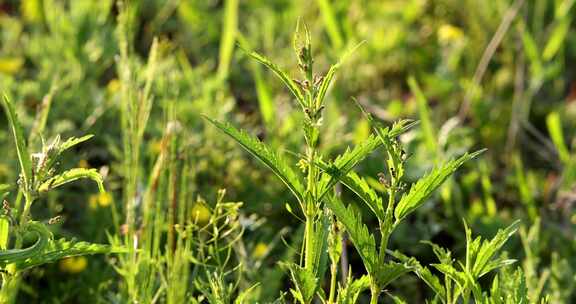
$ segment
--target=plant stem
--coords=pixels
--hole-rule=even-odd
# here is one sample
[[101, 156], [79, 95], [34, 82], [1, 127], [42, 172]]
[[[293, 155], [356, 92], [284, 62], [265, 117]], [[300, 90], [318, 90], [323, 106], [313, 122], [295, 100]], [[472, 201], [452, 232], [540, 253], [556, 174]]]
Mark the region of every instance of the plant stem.
[[331, 276], [330, 289], [328, 301], [328, 304], [330, 304], [334, 303], [334, 299], [336, 290], [337, 270], [338, 264], [336, 263], [332, 263], [331, 266]]
[[314, 162], [315, 162], [315, 156], [316, 152], [314, 146], [308, 146], [308, 174], [307, 189], [311, 198], [307, 199], [305, 215], [306, 213], [305, 249], [305, 264], [306, 268], [311, 267], [313, 262], [313, 260], [311, 256], [312, 252], [314, 233], [314, 220], [316, 213], [316, 174]]
[[371, 291], [371, 297], [370, 304], [377, 304], [380, 292], [380, 288], [374, 284], [373, 283], [370, 289]]

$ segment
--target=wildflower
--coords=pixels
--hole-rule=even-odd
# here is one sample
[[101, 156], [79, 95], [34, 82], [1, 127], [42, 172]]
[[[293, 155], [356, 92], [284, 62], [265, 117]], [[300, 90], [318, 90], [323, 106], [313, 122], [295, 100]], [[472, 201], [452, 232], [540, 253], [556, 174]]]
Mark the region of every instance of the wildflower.
[[109, 81], [106, 88], [108, 93], [112, 95], [120, 90], [120, 83], [118, 79], [113, 79]]
[[461, 39], [464, 35], [461, 29], [455, 26], [448, 24], [442, 24], [438, 29], [437, 33], [438, 37], [438, 40], [442, 43], [449, 43], [457, 41]]
[[76, 274], [81, 272], [85, 270], [87, 266], [87, 259], [84, 257], [81, 256], [77, 257], [71, 257], [60, 260], [59, 264], [59, 268], [61, 272], [63, 272], [71, 274]]
[[253, 256], [255, 259], [259, 259], [264, 257], [268, 252], [268, 245], [262, 242], [259, 242], [254, 248], [253, 252]]
[[99, 207], [103, 207], [103, 208], [107, 207], [112, 203], [113, 199], [111, 194], [107, 192], [102, 192], [102, 193], [91, 195], [89, 199], [89, 205], [90, 209], [95, 209]]
[[9, 75], [13, 75], [20, 71], [21, 68], [24, 62], [23, 58], [17, 57], [3, 57], [5, 58], [0, 58], [0, 73], [8, 74]]

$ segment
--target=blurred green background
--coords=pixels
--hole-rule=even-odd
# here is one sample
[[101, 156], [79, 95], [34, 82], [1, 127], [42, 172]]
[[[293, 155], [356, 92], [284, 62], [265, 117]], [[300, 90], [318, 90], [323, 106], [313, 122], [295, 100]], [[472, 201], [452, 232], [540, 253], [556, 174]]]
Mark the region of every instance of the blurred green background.
[[[305, 23], [311, 32], [317, 68], [324, 71], [348, 49], [364, 42], [345, 63], [329, 95], [321, 145], [331, 156], [366, 138], [371, 129], [353, 102], [353, 97], [377, 118], [387, 123], [403, 118], [420, 119], [420, 126], [403, 138], [409, 157], [408, 181], [426, 172], [435, 164], [468, 150], [488, 148], [480, 159], [470, 163], [393, 236], [391, 247], [432, 262], [430, 250], [418, 241], [430, 240], [461, 253], [463, 247], [462, 218], [480, 234], [490, 235], [514, 219], [522, 219], [526, 236], [516, 238], [506, 248], [524, 269], [529, 283], [552, 295], [553, 303], [574, 302], [575, 277], [576, 127], [576, 59], [575, 9], [573, 0], [385, 0], [364, 1], [344, 0], [273, 0], [140, 0], [133, 34], [133, 47], [143, 66], [154, 36], [159, 39], [160, 57], [153, 89], [154, 102], [142, 149], [148, 173], [158, 153], [168, 106], [174, 106], [185, 135], [180, 145], [192, 156], [194, 193], [213, 201], [219, 188], [227, 189], [227, 200], [243, 202], [242, 213], [248, 223], [244, 238], [255, 256], [262, 247], [271, 250], [262, 260], [262, 273], [285, 255], [285, 244], [279, 240], [278, 233], [298, 230], [299, 220], [288, 215], [284, 205], [290, 201], [289, 193], [270, 173], [214, 128], [207, 127], [200, 114], [231, 121], [287, 154], [301, 152], [300, 116], [290, 95], [269, 71], [248, 58], [238, 45], [258, 50], [295, 75], [297, 67], [292, 48], [292, 35], [298, 21]], [[16, 103], [25, 128], [31, 129], [37, 110], [47, 103], [51, 105], [44, 137], [96, 134], [95, 138], [68, 155], [61, 166], [94, 167], [105, 173], [109, 196], [98, 196], [90, 183], [79, 183], [50, 194], [32, 211], [39, 217], [64, 216], [58, 234], [107, 243], [106, 232], [113, 230], [110, 209], [113, 204], [121, 205], [122, 151], [117, 67], [118, 43], [115, 33], [118, 10], [113, 0], [0, 0], [0, 89]], [[96, 302], [111, 302], [117, 276], [105, 257], [92, 257], [73, 265], [60, 263], [39, 268], [28, 274], [21, 296], [23, 302], [75, 303], [88, 297]], [[0, 184], [13, 185], [17, 178], [17, 161], [4, 115], [0, 119]], [[417, 304], [429, 291], [412, 276], [406, 276], [390, 288]], [[378, 188], [377, 175], [384, 167], [384, 158], [376, 153], [358, 168]], [[266, 290], [275, 298], [286, 282], [281, 279]], [[360, 270], [359, 258], [351, 251], [349, 260]], [[287, 156], [295, 164], [299, 158]]]

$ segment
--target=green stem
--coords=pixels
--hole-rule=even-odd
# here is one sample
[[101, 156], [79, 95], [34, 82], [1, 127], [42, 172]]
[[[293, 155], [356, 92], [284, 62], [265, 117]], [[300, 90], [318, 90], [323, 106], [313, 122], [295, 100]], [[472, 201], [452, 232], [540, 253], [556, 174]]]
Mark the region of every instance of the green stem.
[[305, 267], [307, 268], [312, 266], [313, 261], [311, 256], [313, 243], [314, 230], [313, 223], [316, 213], [316, 173], [314, 164], [315, 160], [315, 156], [316, 152], [314, 147], [310, 146], [308, 154], [308, 174], [307, 189], [310, 196], [306, 203], [306, 208], [305, 212], [306, 218], [305, 245]]
[[374, 284], [373, 283], [370, 289], [371, 291], [371, 297], [370, 304], [376, 304], [378, 303], [378, 299], [380, 294], [380, 288]]
[[332, 263], [331, 266], [331, 276], [330, 289], [328, 301], [328, 304], [330, 304], [334, 303], [334, 299], [336, 290], [337, 270], [338, 264], [336, 263]]

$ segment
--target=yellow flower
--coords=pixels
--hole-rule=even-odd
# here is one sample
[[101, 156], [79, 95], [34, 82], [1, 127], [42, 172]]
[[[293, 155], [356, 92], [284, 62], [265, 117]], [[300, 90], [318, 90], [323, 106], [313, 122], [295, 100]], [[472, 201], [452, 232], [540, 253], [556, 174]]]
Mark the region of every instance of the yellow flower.
[[119, 91], [120, 89], [120, 81], [117, 79], [113, 79], [109, 81], [107, 85], [107, 90], [109, 94], [113, 94]]
[[192, 221], [197, 224], [201, 226], [202, 226], [206, 225], [209, 221], [211, 216], [211, 212], [209, 208], [203, 203], [202, 202], [198, 202], [196, 203], [195, 203], [191, 210], [192, 214]]
[[89, 205], [90, 209], [95, 209], [99, 207], [107, 207], [112, 203], [113, 199], [112, 195], [111, 194], [107, 192], [102, 192], [104, 193], [94, 194], [89, 197]]
[[464, 35], [461, 29], [455, 26], [448, 24], [444, 24], [439, 27], [437, 32], [438, 38], [438, 40], [442, 43], [448, 43], [456, 41], [461, 39]]
[[21, 13], [25, 20], [35, 23], [42, 21], [43, 15], [42, 3], [41, 0], [23, 0], [21, 3]]
[[17, 57], [3, 57], [5, 58], [0, 58], [0, 73], [11, 75], [15, 74], [20, 71], [21, 68], [24, 62], [23, 58]]
[[259, 242], [255, 247], [253, 251], [253, 256], [256, 260], [257, 259], [264, 257], [268, 252], [268, 248], [267, 244], [263, 243], [264, 242]]
[[69, 273], [72, 274], [76, 274], [81, 272], [86, 269], [87, 265], [87, 260], [85, 257], [79, 256], [81, 257], [71, 257], [63, 259], [59, 261], [59, 268], [61, 272]]

